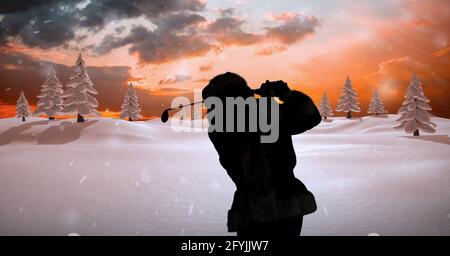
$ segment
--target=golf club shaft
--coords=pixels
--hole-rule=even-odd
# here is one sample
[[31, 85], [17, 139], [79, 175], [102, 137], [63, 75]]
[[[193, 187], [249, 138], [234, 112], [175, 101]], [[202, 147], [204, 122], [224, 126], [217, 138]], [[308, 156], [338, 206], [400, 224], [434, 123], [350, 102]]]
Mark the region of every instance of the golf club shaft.
[[167, 109], [168, 111], [178, 109], [185, 107], [190, 106], [197, 104], [200, 104], [204, 102], [205, 101], [198, 101], [200, 102], [196, 102], [189, 104], [185, 105], [181, 105], [177, 107]]
[[[182, 108], [184, 107], [191, 106], [197, 104], [205, 103], [204, 102], [204, 100], [201, 101], [192, 103], [191, 104], [183, 105], [176, 107], [167, 109], [165, 110], [169, 111]], [[259, 89], [254, 89], [252, 90], [254, 93], [258, 93], [259, 91]]]

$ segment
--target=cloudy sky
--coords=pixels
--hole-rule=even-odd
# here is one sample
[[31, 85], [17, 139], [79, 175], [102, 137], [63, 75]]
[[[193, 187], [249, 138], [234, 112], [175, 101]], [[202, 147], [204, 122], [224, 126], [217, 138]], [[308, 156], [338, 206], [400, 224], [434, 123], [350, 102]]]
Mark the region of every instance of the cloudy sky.
[[89, 0], [43, 1], [35, 0], [21, 1], [3, 0], [0, 6], [0, 117], [13, 116], [15, 100], [23, 89], [30, 103], [34, 105], [49, 66], [53, 66], [62, 82], [67, 82], [78, 53], [82, 52], [88, 66], [89, 73], [99, 92], [100, 109], [104, 115], [114, 116], [119, 109], [129, 81], [137, 86], [145, 117], [158, 116], [162, 109], [169, 105], [172, 98], [179, 95], [193, 95], [193, 89], [202, 89], [213, 76], [228, 71], [240, 73], [254, 89], [266, 80], [285, 80], [291, 88], [307, 92], [318, 105], [325, 90], [328, 94], [334, 107], [346, 76], [350, 75], [362, 103], [362, 111], [365, 112], [373, 90], [378, 89], [390, 112], [395, 112], [399, 107], [412, 72], [416, 72], [423, 85], [425, 93], [431, 100], [434, 115], [449, 117], [450, 71], [448, 38], [450, 34], [450, 0], [317, 0], [313, 1], [261, 0], [165, 0], [143, 1]]

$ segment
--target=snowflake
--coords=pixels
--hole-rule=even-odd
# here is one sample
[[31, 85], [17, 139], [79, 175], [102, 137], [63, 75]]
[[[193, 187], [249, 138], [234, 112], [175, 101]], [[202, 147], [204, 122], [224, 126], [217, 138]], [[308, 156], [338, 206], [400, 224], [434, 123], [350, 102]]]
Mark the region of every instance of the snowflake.
[[327, 208], [325, 207], [323, 207], [324, 212], [327, 217], [329, 215], [328, 212]]
[[194, 208], [194, 203], [191, 203], [188, 213], [189, 216], [191, 216]]
[[87, 175], [83, 176], [79, 183], [81, 184], [84, 183], [85, 179], [86, 181], [87, 176], [85, 176]]

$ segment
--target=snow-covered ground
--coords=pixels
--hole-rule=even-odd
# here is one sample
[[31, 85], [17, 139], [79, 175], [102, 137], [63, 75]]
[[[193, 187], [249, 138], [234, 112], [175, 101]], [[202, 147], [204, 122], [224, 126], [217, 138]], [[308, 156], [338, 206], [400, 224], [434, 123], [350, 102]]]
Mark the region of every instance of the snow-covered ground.
[[[48, 121], [41, 118], [30, 118], [24, 123], [17, 119], [0, 119], [0, 235], [64, 235], [75, 233], [82, 235], [230, 235], [226, 229], [226, 216], [235, 187], [219, 164], [217, 155], [205, 132], [175, 133], [168, 125], [156, 120], [135, 123], [114, 119], [89, 119], [83, 124], [75, 124], [73, 120]], [[366, 235], [373, 233], [384, 235], [450, 235], [450, 119], [432, 118], [438, 126], [436, 134], [425, 134], [419, 137], [405, 135], [401, 130], [393, 130], [395, 115], [385, 118], [366, 117], [352, 120], [336, 118], [331, 122], [323, 122], [311, 131], [293, 137], [298, 160], [295, 173], [317, 197], [318, 211], [304, 218], [303, 235]]]

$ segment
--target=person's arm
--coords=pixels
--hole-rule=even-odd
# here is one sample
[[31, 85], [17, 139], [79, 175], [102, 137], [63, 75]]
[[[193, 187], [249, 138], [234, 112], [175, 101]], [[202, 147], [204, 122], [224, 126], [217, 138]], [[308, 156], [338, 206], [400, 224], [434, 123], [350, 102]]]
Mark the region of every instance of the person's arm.
[[262, 97], [277, 97], [285, 103], [279, 105], [280, 129], [286, 131], [292, 135], [302, 133], [318, 125], [321, 121], [321, 115], [310, 97], [299, 91], [291, 90], [285, 82], [280, 80], [281, 81], [267, 81], [263, 83], [258, 91]]
[[281, 97], [279, 97], [284, 103], [279, 105], [280, 107], [280, 125], [281, 129], [286, 129], [291, 135], [298, 134], [302, 133], [318, 125], [321, 121], [321, 116], [317, 108], [309, 96], [299, 91], [292, 90], [294, 91], [290, 91]]

